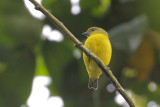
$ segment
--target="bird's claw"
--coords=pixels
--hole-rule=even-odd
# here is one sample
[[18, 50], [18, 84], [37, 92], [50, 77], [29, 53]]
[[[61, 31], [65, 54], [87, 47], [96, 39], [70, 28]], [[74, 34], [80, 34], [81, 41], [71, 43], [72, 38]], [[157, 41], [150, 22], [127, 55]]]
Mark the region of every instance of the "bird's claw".
[[109, 65], [107, 65], [107, 71], [111, 70], [110, 69]]
[[[92, 52], [91, 48], [90, 50], [89, 48], [89, 53]], [[88, 57], [89, 61], [90, 63], [90, 57]]]

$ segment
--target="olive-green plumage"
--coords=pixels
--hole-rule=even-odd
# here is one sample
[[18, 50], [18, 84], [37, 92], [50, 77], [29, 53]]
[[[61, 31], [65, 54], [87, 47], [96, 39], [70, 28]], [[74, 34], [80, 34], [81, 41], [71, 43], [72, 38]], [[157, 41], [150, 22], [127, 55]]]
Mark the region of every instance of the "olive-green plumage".
[[[87, 32], [84, 32], [83, 35], [86, 35], [88, 37], [86, 41], [85, 40], [85, 44], [86, 48], [87, 48], [97, 56], [101, 59], [106, 66], [110, 63], [112, 51], [110, 41], [108, 35], [108, 34], [104, 29], [97, 27], [92, 27], [88, 29]], [[89, 85], [88, 83], [89, 88], [97, 89], [98, 88], [98, 84], [97, 84], [99, 76], [103, 73], [102, 72], [100, 68], [99, 68], [95, 62], [83, 53], [83, 57], [86, 68], [89, 75]]]

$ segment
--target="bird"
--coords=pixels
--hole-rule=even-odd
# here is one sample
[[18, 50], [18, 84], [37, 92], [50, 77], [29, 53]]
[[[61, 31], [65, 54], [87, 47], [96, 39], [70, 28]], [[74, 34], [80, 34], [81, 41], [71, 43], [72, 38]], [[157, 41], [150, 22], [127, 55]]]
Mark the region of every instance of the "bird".
[[[87, 38], [84, 44], [84, 45], [88, 50], [89, 48], [89, 52], [91, 52], [95, 54], [97, 56], [98, 56], [101, 61], [106, 65], [107, 69], [109, 69], [109, 67], [108, 67], [110, 62], [112, 53], [112, 49], [111, 45], [107, 31], [106, 31], [103, 29], [99, 27], [91, 27], [85, 32], [81, 34], [87, 36]], [[91, 89], [97, 90], [98, 88], [98, 81], [99, 77], [102, 73], [102, 71], [95, 62], [91, 59], [83, 52], [83, 57], [84, 63], [86, 67], [87, 73], [88, 71], [89, 79], [88, 88]]]

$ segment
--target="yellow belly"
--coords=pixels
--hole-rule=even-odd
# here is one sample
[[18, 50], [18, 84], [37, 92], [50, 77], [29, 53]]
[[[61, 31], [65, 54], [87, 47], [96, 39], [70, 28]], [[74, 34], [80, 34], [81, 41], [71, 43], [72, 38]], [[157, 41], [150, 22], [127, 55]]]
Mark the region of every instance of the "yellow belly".
[[[101, 59], [106, 66], [110, 63], [112, 51], [110, 41], [106, 35], [100, 34], [93, 34], [95, 35], [90, 35], [85, 42], [86, 49], [87, 48], [91, 50], [91, 51]], [[84, 62], [86, 66], [87, 71], [89, 75], [90, 79], [94, 81], [94, 80], [99, 78], [99, 77], [102, 73], [102, 72], [95, 62], [87, 57], [84, 52], [83, 55]]]

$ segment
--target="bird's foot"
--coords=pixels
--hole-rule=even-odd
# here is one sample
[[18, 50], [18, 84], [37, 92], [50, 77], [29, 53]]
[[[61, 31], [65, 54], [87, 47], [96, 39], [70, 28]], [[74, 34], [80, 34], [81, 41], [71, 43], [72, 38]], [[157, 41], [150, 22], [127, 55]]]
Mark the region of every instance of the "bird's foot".
[[108, 64], [107, 66], [107, 71], [111, 70], [110, 69], [110, 66]]
[[[89, 53], [92, 52], [91, 48], [90, 50], [89, 48]], [[90, 57], [88, 57], [89, 61], [90, 63]]]

